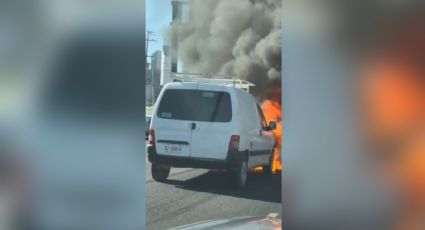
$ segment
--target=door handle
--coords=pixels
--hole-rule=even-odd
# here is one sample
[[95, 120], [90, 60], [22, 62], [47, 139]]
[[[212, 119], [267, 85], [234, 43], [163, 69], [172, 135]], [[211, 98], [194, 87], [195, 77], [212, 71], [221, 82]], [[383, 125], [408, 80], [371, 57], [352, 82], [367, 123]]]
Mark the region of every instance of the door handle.
[[191, 129], [194, 130], [196, 129], [196, 123], [192, 122], [191, 125]]

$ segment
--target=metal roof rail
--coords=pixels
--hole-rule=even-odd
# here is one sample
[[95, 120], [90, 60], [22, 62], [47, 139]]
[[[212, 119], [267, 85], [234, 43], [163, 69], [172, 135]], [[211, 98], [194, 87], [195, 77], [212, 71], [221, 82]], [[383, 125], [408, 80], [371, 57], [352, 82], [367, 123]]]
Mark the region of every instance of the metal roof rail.
[[172, 82], [189, 82], [208, 83], [226, 85], [230, 85], [236, 88], [249, 92], [250, 87], [255, 87], [255, 84], [245, 80], [239, 79], [233, 76], [229, 76], [233, 78], [231, 78], [230, 79], [228, 75], [221, 75], [213, 74], [215, 75], [209, 74], [205, 74], [185, 73], [171, 73], [171, 78]]

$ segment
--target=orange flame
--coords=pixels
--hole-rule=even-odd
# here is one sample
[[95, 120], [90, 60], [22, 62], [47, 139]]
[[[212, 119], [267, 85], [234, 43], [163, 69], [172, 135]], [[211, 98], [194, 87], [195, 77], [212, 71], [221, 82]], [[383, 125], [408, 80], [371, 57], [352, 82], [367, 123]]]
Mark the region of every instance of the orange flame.
[[275, 147], [273, 155], [272, 168], [272, 172], [280, 172], [282, 169], [281, 157], [280, 157], [282, 142], [282, 125], [281, 123], [282, 119], [282, 115], [281, 106], [279, 102], [275, 100], [271, 99], [270, 99], [263, 101], [263, 102], [261, 106], [265, 117], [268, 122], [272, 121], [276, 121], [277, 125], [275, 130], [272, 131], [273, 136], [274, 134], [275, 140]]
[[[281, 103], [282, 87], [273, 87], [265, 94], [266, 98], [261, 104], [261, 108], [262, 108], [265, 119], [268, 124], [271, 120], [276, 122], [276, 129], [271, 132], [275, 139], [275, 144], [272, 158], [272, 162], [271, 169], [272, 173], [277, 173], [282, 171], [281, 155], [282, 143], [282, 114]], [[259, 166], [250, 170], [251, 173], [258, 173], [263, 172], [263, 167]]]

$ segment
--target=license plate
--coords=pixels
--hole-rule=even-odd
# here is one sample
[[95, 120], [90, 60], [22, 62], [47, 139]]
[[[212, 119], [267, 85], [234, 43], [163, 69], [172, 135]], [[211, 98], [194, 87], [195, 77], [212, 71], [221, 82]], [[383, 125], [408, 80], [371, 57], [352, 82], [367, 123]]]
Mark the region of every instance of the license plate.
[[164, 146], [165, 150], [165, 152], [176, 153], [180, 153], [181, 151], [181, 146], [176, 144], [168, 144]]

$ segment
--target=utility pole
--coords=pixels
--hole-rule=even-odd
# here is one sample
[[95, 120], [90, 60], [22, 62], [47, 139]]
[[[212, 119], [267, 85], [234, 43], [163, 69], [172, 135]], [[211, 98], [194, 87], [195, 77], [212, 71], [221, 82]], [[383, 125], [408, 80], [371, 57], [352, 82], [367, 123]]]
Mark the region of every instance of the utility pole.
[[148, 30], [147, 32], [146, 47], [146, 61], [147, 59], [149, 50], [148, 51], [149, 47], [149, 42], [156, 42], [156, 40], [154, 39], [149, 38], [152, 36], [155, 36], [155, 33], [152, 31]]
[[148, 50], [149, 48], [149, 42], [156, 42], [156, 40], [154, 39], [149, 38], [153, 35], [154, 37], [155, 33], [152, 31], [148, 30], [147, 32], [146, 43], [145, 47], [146, 49], [145, 55], [146, 59], [146, 69], [148, 66], [148, 58], [153, 57], [147, 53], [150, 51]]

